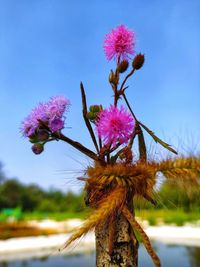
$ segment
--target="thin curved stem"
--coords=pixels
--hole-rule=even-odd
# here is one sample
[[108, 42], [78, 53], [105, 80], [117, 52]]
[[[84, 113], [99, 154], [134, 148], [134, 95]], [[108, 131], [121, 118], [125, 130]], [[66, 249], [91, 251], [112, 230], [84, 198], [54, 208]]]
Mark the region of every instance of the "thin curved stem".
[[92, 151], [84, 146], [80, 143], [69, 138], [61, 133], [56, 133], [52, 134], [52, 136], [59, 140], [61, 140], [69, 144], [81, 152], [94, 160], [98, 161], [100, 160], [98, 156]]
[[126, 96], [124, 92], [123, 91], [122, 95], [130, 111], [136, 122], [138, 122], [138, 121], [130, 105]]
[[94, 133], [91, 125], [90, 122], [87, 117], [87, 105], [85, 92], [84, 87], [82, 83], [82, 81], [80, 85], [81, 90], [82, 102], [82, 111], [84, 120], [89, 132], [93, 142], [96, 149], [97, 153], [99, 153], [99, 149]]
[[[140, 122], [137, 119], [132, 109], [124, 92], [122, 93], [124, 94], [122, 94], [125, 101], [132, 115], [135, 120], [136, 124], [136, 128], [138, 136], [138, 142], [139, 148], [140, 160], [146, 162], [147, 160], [147, 154], [145, 141], [144, 137], [143, 132], [140, 126]], [[132, 144], [131, 145], [132, 147]]]
[[135, 70], [136, 69], [132, 69], [132, 71], [127, 75], [122, 83], [119, 91], [122, 92], [123, 92], [123, 88], [125, 84], [129, 77], [133, 75]]

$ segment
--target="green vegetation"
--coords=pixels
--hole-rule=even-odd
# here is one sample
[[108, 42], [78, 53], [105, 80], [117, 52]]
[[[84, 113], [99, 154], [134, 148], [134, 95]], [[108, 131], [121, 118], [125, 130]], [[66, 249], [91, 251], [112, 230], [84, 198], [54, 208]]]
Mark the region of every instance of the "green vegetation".
[[155, 198], [158, 204], [155, 207], [150, 203], [141, 199], [136, 198], [135, 201], [136, 212], [136, 216], [137, 216], [148, 221], [151, 225], [155, 225], [160, 223], [171, 224], [175, 224], [181, 227], [184, 223], [189, 222], [193, 223], [194, 222], [200, 221], [200, 186], [194, 188], [187, 184], [188, 188], [184, 183], [178, 186], [169, 182], [164, 182], [160, 188], [159, 195], [155, 194]]
[[[79, 217], [83, 218], [86, 211], [84, 204], [83, 193], [77, 194], [70, 192], [65, 193], [55, 189], [45, 190], [36, 185], [25, 185], [21, 183], [15, 179], [5, 179], [0, 185], [0, 209], [1, 213], [0, 217], [0, 221], [7, 217], [12, 216], [16, 219], [29, 219], [33, 218], [37, 219], [54, 218], [59, 220], [63, 220], [65, 218]], [[16, 207], [22, 211], [22, 216], [16, 215]]]
[[187, 212], [182, 209], [178, 208], [180, 209], [168, 210], [170, 209], [156, 209], [140, 210], [136, 210], [136, 216], [140, 217], [141, 219], [146, 220], [148, 221], [150, 225], [156, 225], [161, 223], [168, 224], [174, 224], [178, 226], [182, 226], [183, 224], [187, 222], [194, 223], [198, 221], [200, 221], [200, 213], [198, 212], [193, 211]]
[[78, 212], [55, 212], [47, 213], [35, 211], [30, 213], [29, 212], [25, 212], [23, 215], [23, 220], [43, 220], [48, 218], [49, 219], [55, 220], [57, 221], [61, 221], [69, 219], [77, 218], [81, 219], [85, 219], [87, 216], [88, 212], [85, 210], [86, 211]]
[[[45, 190], [34, 184], [26, 185], [15, 179], [8, 179], [3, 172], [1, 162], [0, 164], [0, 222], [4, 222], [11, 218], [15, 221], [23, 221], [37, 219], [37, 220], [48, 219], [46, 218], [53, 219], [60, 221], [71, 218], [79, 218], [83, 219], [87, 217], [88, 213], [88, 208], [85, 207], [84, 200], [84, 193], [77, 194], [70, 192], [65, 193], [55, 189]], [[148, 220], [151, 225], [155, 225], [161, 223], [174, 223], [178, 225], [182, 225], [186, 222], [191, 222], [200, 221], [200, 188], [198, 188], [187, 190], [184, 186], [180, 187], [175, 186], [172, 184], [166, 182], [160, 187], [159, 194], [159, 198], [155, 196], [157, 199], [157, 205], [154, 207], [151, 203], [137, 198], [133, 201], [136, 208], [136, 215], [144, 219]]]
[[67, 212], [65, 211], [72, 212], [82, 212], [84, 209], [83, 194], [78, 195], [71, 192], [64, 193], [60, 191], [55, 189], [45, 190], [41, 188], [37, 185], [31, 184], [33, 185], [25, 185], [21, 183], [15, 179], [7, 179], [0, 184], [0, 209], [10, 208], [21, 207], [22, 211], [30, 212], [35, 211], [44, 212]]
[[34, 184], [26, 185], [20, 182], [16, 179], [8, 179], [2, 170], [2, 165], [0, 161], [0, 223], [8, 220], [15, 221], [33, 219], [43, 219], [50, 218], [58, 220], [63, 220], [69, 218], [83, 218], [87, 215], [87, 210], [84, 204], [84, 199], [83, 193], [77, 194], [70, 192], [65, 193], [58, 190], [54, 189], [45, 190], [38, 186]]

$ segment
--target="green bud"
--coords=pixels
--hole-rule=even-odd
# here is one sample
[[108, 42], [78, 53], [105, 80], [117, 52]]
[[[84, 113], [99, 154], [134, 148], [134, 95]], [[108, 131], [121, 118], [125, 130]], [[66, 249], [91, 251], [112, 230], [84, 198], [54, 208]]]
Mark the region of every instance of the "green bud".
[[87, 113], [87, 118], [92, 121], [94, 121], [96, 118], [96, 113], [90, 112]]
[[95, 121], [97, 118], [99, 112], [103, 109], [102, 105], [93, 105], [91, 106], [90, 106], [88, 114], [87, 112], [87, 117], [90, 121], [95, 122]]
[[90, 111], [91, 112], [95, 112], [93, 113], [98, 112], [101, 110], [101, 106], [99, 105], [91, 105], [89, 109]]
[[29, 136], [29, 141], [32, 143], [36, 143], [40, 140], [38, 140], [38, 136], [35, 134], [31, 134], [33, 135]]

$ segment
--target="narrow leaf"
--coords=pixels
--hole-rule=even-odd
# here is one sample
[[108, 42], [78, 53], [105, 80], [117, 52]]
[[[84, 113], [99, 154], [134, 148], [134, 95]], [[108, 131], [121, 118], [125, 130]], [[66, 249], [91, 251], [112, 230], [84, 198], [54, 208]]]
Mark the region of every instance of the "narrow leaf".
[[138, 124], [139, 131], [140, 130], [138, 134], [138, 142], [139, 148], [140, 160], [144, 161], [145, 163], [147, 159], [147, 155], [145, 142], [143, 133], [141, 128]]
[[160, 144], [167, 149], [175, 154], [178, 154], [171, 146], [163, 141], [155, 135], [153, 131], [152, 131], [143, 124], [140, 122], [139, 123], [142, 127], [144, 129], [151, 135], [155, 142]]

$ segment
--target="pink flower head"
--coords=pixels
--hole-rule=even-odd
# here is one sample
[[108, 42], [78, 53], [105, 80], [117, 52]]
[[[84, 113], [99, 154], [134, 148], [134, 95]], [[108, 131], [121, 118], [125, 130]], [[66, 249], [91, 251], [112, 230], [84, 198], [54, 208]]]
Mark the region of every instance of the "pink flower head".
[[122, 105], [120, 109], [111, 105], [109, 109], [105, 109], [99, 114], [96, 126], [97, 134], [98, 132], [99, 137], [103, 139], [104, 143], [110, 145], [111, 143], [114, 147], [117, 143], [123, 144], [127, 143], [133, 132], [134, 126], [135, 126], [135, 122], [131, 114], [126, 111]]
[[64, 126], [64, 115], [65, 111], [68, 111], [70, 103], [68, 99], [63, 96], [56, 96], [51, 98], [48, 102], [42, 103], [41, 103], [31, 111], [31, 113], [26, 117], [22, 123], [21, 130], [24, 136], [29, 137], [34, 134], [35, 134], [37, 130], [41, 127], [41, 122], [45, 124], [49, 129], [51, 132], [55, 132], [60, 130], [65, 127]]
[[119, 58], [124, 60], [129, 58], [129, 54], [134, 54], [135, 39], [135, 35], [134, 32], [128, 29], [123, 25], [119, 25], [109, 33], [107, 34], [106, 35], [104, 43], [104, 49], [106, 57], [108, 60], [117, 59]]

